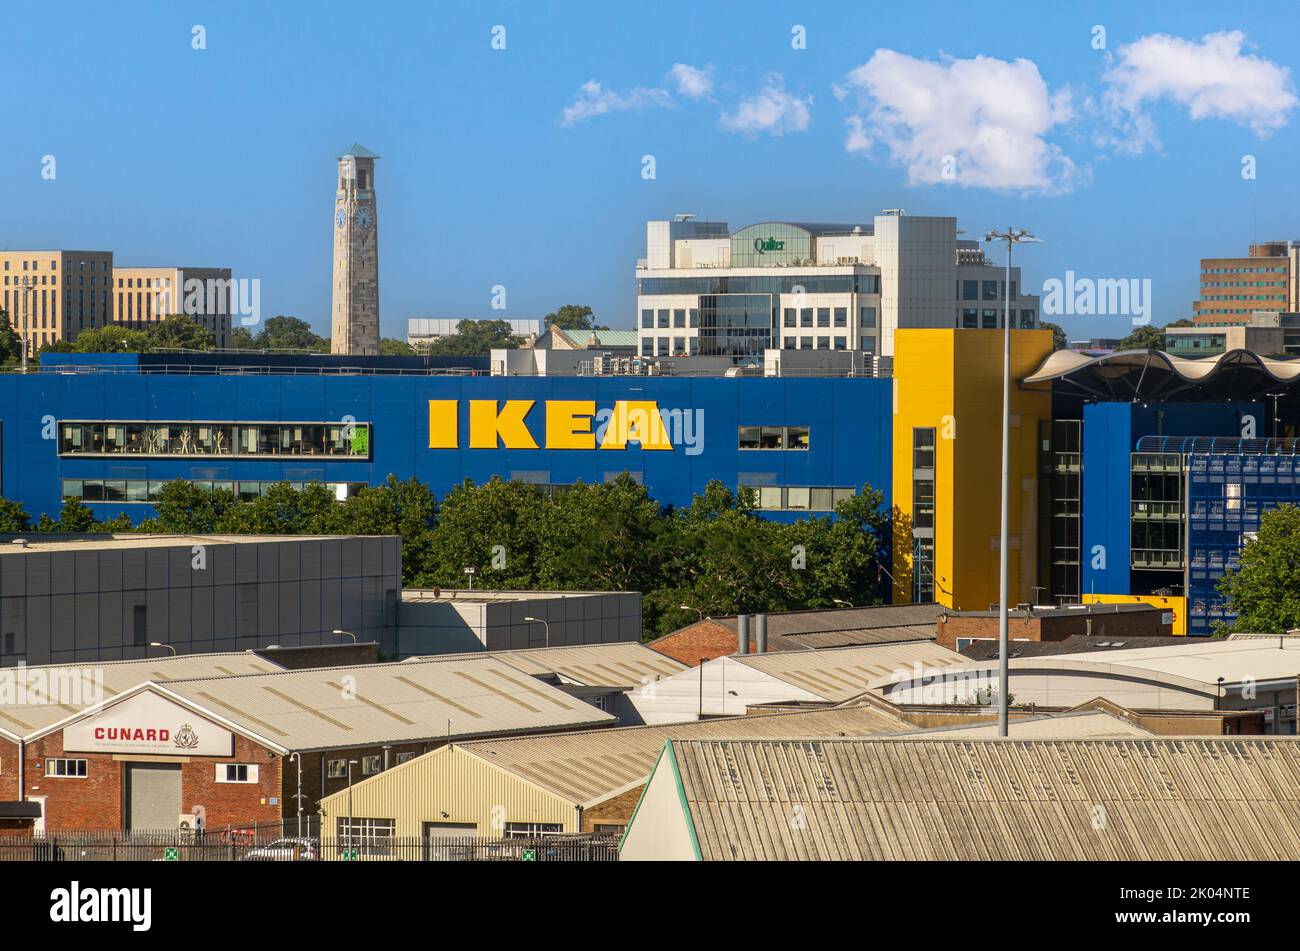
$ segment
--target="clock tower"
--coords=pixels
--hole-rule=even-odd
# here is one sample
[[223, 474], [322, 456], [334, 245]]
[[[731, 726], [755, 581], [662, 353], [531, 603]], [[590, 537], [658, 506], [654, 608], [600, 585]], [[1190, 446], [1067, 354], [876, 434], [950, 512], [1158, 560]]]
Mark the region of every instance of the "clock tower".
[[379, 156], [357, 143], [338, 159], [338, 182], [333, 221], [333, 265], [331, 349], [333, 354], [375, 355], [379, 354], [379, 307], [377, 219], [374, 181], [375, 161]]

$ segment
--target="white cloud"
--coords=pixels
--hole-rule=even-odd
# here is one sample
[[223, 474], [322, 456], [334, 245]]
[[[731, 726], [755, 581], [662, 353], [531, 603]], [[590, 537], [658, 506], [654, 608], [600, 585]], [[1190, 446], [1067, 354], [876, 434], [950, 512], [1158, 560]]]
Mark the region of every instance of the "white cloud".
[[566, 126], [612, 112], [644, 109], [650, 107], [667, 107], [672, 105], [671, 95], [665, 90], [660, 88], [636, 87], [624, 95], [606, 88], [598, 81], [593, 79], [586, 82], [580, 87], [573, 101], [563, 109], [561, 125]]
[[878, 49], [867, 62], [853, 70], [834, 91], [838, 99], [852, 101], [856, 110], [847, 120], [846, 150], [865, 154], [884, 146], [892, 160], [906, 168], [910, 185], [946, 183], [1004, 191], [1058, 193], [1070, 190], [1086, 174], [1047, 136], [1073, 119], [1074, 111], [1069, 90], [1050, 91], [1035, 63], [1021, 58], [1011, 62], [984, 56], [967, 59], [946, 58], [938, 62], [916, 58], [887, 49]]
[[677, 93], [686, 99], [699, 99], [708, 97], [712, 93], [714, 86], [711, 66], [702, 69], [683, 63], [675, 63], [666, 76], [675, 85]]
[[1124, 138], [1110, 138], [1110, 143], [1128, 151], [1139, 152], [1149, 146], [1160, 147], [1155, 124], [1146, 107], [1166, 98], [1187, 108], [1192, 119], [1221, 118], [1247, 126], [1263, 138], [1286, 124], [1288, 115], [1299, 103], [1287, 67], [1241, 50], [1247, 39], [1240, 30], [1207, 34], [1198, 42], [1164, 34], [1148, 35], [1118, 49], [1115, 62], [1105, 71], [1103, 103], [1108, 114], [1123, 130]]
[[777, 136], [790, 132], [805, 131], [810, 124], [812, 96], [799, 97], [787, 92], [781, 75], [773, 73], [766, 78], [763, 86], [756, 94], [741, 101], [733, 114], [722, 114], [720, 121], [723, 129], [753, 135], [764, 132]]

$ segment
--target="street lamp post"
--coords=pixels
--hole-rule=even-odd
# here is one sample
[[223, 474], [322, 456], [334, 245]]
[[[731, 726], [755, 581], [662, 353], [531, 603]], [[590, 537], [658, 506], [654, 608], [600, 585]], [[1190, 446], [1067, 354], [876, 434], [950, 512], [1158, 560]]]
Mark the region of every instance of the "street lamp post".
[[1006, 271], [1004, 285], [1005, 299], [1004, 316], [1001, 475], [1000, 544], [999, 557], [999, 676], [998, 735], [1005, 738], [1008, 734], [1009, 702], [1008, 620], [1009, 554], [1009, 489], [1010, 475], [1009, 448], [1011, 372], [1010, 367], [1011, 343], [1010, 289], [1012, 249], [1015, 244], [1040, 241], [1026, 230], [1009, 228], [1004, 232], [989, 230], [984, 238], [986, 242], [1005, 242], [1007, 249]]
[[21, 368], [23, 373], [27, 373], [28, 365], [28, 349], [30, 321], [30, 304], [31, 296], [34, 292], [35, 278], [31, 276], [25, 276], [19, 280], [23, 308], [22, 329], [20, 336], [20, 341], [22, 349], [21, 358]]
[[346, 636], [350, 637], [354, 645], [358, 643], [357, 640], [356, 635], [352, 632], [339, 629], [332, 630], [332, 634], [339, 636]]
[[352, 767], [357, 764], [357, 760], [348, 760], [347, 767], [348, 801], [348, 825], [347, 850], [351, 852], [354, 835], [353, 822], [352, 774]]
[[525, 622], [536, 623], [541, 623], [545, 629], [545, 646], [549, 648], [549, 623], [543, 619], [530, 616], [526, 616], [524, 619]]
[[157, 641], [152, 641], [149, 646], [167, 649], [171, 652], [170, 656], [177, 656], [177, 652], [174, 646]]

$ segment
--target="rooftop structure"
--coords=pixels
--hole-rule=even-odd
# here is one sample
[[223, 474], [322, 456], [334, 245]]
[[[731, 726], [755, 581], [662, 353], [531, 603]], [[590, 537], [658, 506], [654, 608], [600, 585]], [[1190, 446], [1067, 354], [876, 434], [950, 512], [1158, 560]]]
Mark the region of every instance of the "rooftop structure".
[[1270, 739], [1196, 739], [1004, 740], [939, 739], [928, 737], [899, 739], [751, 740], [668, 740], [621, 845], [620, 860], [750, 860], [1272, 861], [1300, 859], [1300, 836], [1289, 817], [1300, 804], [1300, 748], [1294, 742]]

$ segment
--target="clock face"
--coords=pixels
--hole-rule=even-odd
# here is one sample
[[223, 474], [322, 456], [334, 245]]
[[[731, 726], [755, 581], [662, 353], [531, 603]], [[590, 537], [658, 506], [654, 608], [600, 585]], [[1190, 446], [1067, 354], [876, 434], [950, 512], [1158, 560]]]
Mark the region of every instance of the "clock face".
[[347, 218], [347, 214], [345, 209], [341, 208], [336, 211], [335, 221], [337, 228], [341, 228], [346, 224]]
[[355, 221], [358, 227], [364, 230], [368, 230], [374, 224], [374, 213], [367, 207], [363, 206], [356, 211], [355, 216]]

